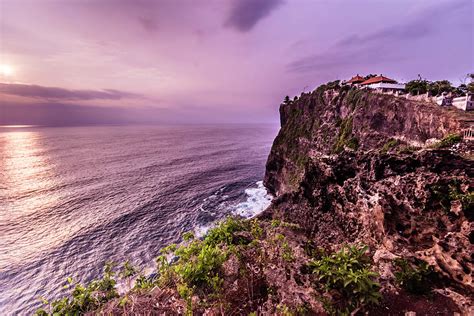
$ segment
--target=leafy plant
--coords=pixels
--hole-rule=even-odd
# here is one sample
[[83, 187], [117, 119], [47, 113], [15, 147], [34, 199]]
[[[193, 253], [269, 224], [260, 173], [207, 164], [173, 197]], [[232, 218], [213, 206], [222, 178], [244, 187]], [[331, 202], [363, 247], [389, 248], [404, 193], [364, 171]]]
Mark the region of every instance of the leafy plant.
[[[50, 303], [46, 300], [42, 300], [46, 305], [50, 305], [50, 313], [43, 309], [39, 309], [36, 313], [38, 315], [76, 315], [83, 314], [89, 311], [95, 310], [110, 300], [119, 296], [115, 288], [116, 283], [114, 268], [115, 264], [111, 263], [107, 263], [104, 267], [104, 275], [102, 279], [94, 280], [87, 285], [76, 284], [69, 297], [65, 297], [54, 301]], [[73, 281], [72, 278], [67, 278], [68, 285], [73, 285]]]
[[[224, 280], [220, 277], [220, 268], [236, 245], [243, 241], [236, 237], [236, 233], [242, 231], [251, 231], [253, 235], [259, 235], [264, 232], [256, 221], [244, 221], [233, 218], [229, 218], [211, 229], [202, 240], [196, 239], [194, 235], [189, 234], [182, 237], [187, 242], [179, 246], [171, 245], [161, 250], [162, 255], [156, 258], [159, 277], [157, 283], [163, 286], [167, 285], [176, 284], [176, 288], [181, 297], [187, 302], [187, 314], [192, 314], [192, 295], [198, 290], [203, 291], [210, 296], [214, 296], [219, 293]], [[167, 258], [171, 256], [175, 258], [171, 263]]]
[[462, 136], [457, 134], [448, 134], [439, 142], [432, 147], [437, 149], [440, 148], [445, 148], [450, 147], [457, 143], [458, 143], [462, 140]]
[[432, 276], [433, 272], [432, 268], [425, 262], [418, 259], [414, 264], [410, 264], [406, 259], [398, 258], [400, 259], [395, 259], [394, 264], [397, 270], [394, 274], [397, 282], [400, 286], [404, 288], [408, 291], [415, 294], [423, 294], [429, 292], [431, 288], [430, 283], [430, 277]]
[[394, 139], [392, 138], [385, 143], [381, 149], [381, 153], [386, 153], [393, 148], [398, 145], [399, 141], [396, 139]]
[[344, 246], [339, 252], [328, 254], [324, 254], [318, 259], [312, 261], [310, 265], [320, 281], [324, 282], [324, 286], [327, 291], [335, 290], [339, 292], [342, 296], [346, 303], [344, 308], [340, 309], [341, 312], [345, 311], [350, 312], [367, 304], [377, 304], [381, 296], [379, 292], [380, 286], [375, 280], [378, 274], [370, 270], [371, 265], [370, 260], [366, 254], [367, 246], [351, 246], [353, 247]]

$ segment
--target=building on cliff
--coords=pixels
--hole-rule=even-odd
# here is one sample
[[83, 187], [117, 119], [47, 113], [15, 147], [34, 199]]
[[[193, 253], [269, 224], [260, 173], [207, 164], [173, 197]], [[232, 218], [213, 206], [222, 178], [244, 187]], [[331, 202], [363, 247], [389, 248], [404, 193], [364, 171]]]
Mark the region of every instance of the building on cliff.
[[399, 83], [395, 80], [389, 78], [382, 75], [373, 77], [366, 80], [359, 84], [362, 87], [369, 88], [381, 93], [395, 94], [397, 95], [404, 92], [405, 88], [405, 85]]
[[343, 83], [345, 84], [353, 86], [360, 86], [360, 84], [366, 80], [366, 79], [358, 74], [357, 75], [353, 77], [349, 80]]

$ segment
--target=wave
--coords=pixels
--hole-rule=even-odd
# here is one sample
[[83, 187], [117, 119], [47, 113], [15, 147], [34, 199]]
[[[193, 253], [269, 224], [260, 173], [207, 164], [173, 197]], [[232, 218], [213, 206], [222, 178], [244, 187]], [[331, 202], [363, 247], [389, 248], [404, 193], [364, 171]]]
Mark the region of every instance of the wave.
[[249, 188], [245, 190], [247, 197], [246, 201], [237, 204], [232, 212], [235, 215], [240, 216], [244, 218], [250, 218], [254, 217], [262, 212], [270, 205], [272, 200], [272, 196], [268, 192], [264, 186], [262, 181], [256, 182], [257, 188]]

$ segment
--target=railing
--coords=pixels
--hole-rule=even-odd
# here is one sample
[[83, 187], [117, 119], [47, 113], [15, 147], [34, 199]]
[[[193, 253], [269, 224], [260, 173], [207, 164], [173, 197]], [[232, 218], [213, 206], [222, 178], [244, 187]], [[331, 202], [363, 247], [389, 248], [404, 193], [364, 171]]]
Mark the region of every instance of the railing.
[[469, 129], [464, 130], [463, 134], [463, 138], [464, 140], [473, 141], [474, 139], [474, 130], [473, 128], [469, 128]]

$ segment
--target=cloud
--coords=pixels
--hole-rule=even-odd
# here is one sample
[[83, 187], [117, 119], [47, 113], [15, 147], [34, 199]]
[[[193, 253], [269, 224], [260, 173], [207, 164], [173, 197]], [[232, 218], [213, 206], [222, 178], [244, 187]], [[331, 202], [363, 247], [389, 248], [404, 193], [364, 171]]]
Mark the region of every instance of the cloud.
[[152, 18], [146, 17], [140, 17], [139, 16], [138, 21], [145, 31], [152, 33], [158, 30], [158, 26], [156, 21]]
[[[436, 41], [439, 45], [443, 45], [443, 40], [439, 35], [444, 25], [450, 21], [462, 21], [469, 16], [469, 1], [459, 0], [455, 3], [441, 3], [422, 11], [406, 23], [388, 26], [374, 32], [363, 35], [353, 34], [347, 36], [324, 52], [303, 57], [292, 62], [287, 65], [287, 70], [291, 72], [324, 71], [339, 69], [349, 66], [366, 65], [374, 65], [378, 63], [384, 63], [403, 60], [417, 42], [429, 37], [433, 39], [433, 34], [437, 34]], [[428, 54], [432, 47], [422, 47]]]
[[267, 16], [275, 9], [284, 2], [281, 0], [234, 0], [234, 2], [230, 14], [227, 19], [224, 25], [235, 29], [241, 32], [247, 32], [251, 30], [260, 20]]
[[64, 101], [73, 100], [75, 101], [80, 100], [84, 101], [87, 100], [117, 100], [125, 98], [137, 98], [142, 96], [136, 94], [112, 89], [98, 90], [73, 90], [55, 87], [47, 87], [36, 85], [18, 84], [0, 83], [0, 93], [17, 96], [31, 98], [41, 98], [51, 100], [66, 100]]

